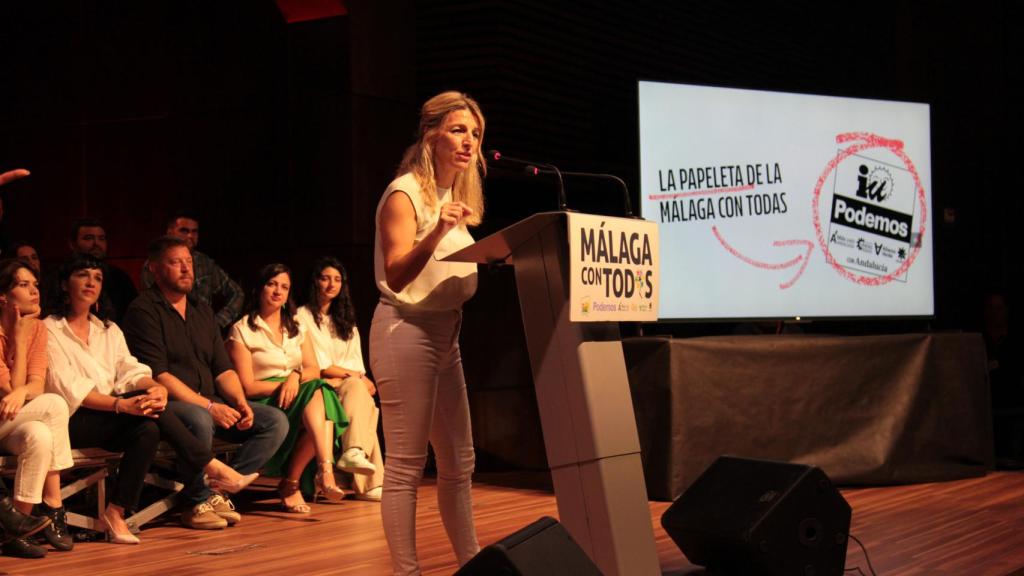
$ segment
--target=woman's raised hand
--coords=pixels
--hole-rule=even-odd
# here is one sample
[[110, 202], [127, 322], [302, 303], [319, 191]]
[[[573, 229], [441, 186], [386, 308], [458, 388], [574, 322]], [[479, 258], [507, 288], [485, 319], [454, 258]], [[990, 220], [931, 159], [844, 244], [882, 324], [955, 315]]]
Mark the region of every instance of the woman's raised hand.
[[8, 337], [17, 340], [23, 340], [30, 336], [35, 328], [35, 325], [38, 321], [38, 313], [22, 316], [19, 305], [9, 299], [0, 306], [0, 326]]
[[444, 203], [440, 208], [438, 223], [435, 228], [442, 238], [445, 235], [452, 229], [458, 226], [462, 220], [473, 213], [472, 208], [460, 201]]

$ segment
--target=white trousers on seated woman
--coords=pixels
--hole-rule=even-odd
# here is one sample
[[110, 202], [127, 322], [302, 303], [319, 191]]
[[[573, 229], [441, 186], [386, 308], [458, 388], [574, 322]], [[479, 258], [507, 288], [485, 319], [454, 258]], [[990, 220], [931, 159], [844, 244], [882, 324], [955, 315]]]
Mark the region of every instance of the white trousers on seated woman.
[[353, 487], [358, 494], [364, 494], [370, 490], [383, 485], [384, 467], [377, 435], [377, 426], [379, 419], [379, 411], [362, 378], [350, 377], [345, 379], [337, 390], [338, 395], [350, 423], [342, 438], [342, 453], [352, 447], [361, 448], [376, 469], [372, 475], [353, 474]]
[[55, 394], [45, 392], [24, 405], [13, 420], [6, 420], [0, 423], [0, 448], [18, 456], [18, 468], [15, 476], [13, 496], [17, 501], [34, 504], [41, 503], [44, 481], [48, 472], [70, 468], [73, 464], [68, 432], [69, 408], [64, 399]]
[[420, 574], [415, 547], [415, 520], [417, 491], [426, 461], [428, 440], [434, 450], [438, 470], [437, 491], [441, 519], [460, 565], [470, 560], [479, 550], [472, 514], [471, 479], [475, 463], [467, 395], [458, 341], [461, 324], [461, 311], [411, 313], [380, 303], [375, 312], [370, 333], [370, 359], [381, 400], [386, 450], [386, 469], [381, 507], [383, 526], [391, 554], [394, 574], [411, 575]]

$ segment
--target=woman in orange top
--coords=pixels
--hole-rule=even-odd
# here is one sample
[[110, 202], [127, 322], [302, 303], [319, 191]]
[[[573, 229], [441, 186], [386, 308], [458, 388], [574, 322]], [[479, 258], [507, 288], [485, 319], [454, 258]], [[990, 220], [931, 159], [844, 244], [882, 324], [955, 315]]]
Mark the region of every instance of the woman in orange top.
[[[14, 488], [14, 507], [28, 515], [35, 504], [39, 504], [41, 513], [51, 518], [52, 522], [43, 532], [47, 542], [57, 550], [71, 550], [73, 543], [66, 529], [65, 513], [60, 493], [60, 471], [73, 465], [68, 432], [69, 411], [65, 400], [56, 394], [43, 393], [47, 362], [46, 350], [47, 331], [37, 317], [40, 312], [38, 282], [33, 272], [24, 262], [6, 259], [0, 266], [0, 449], [19, 455]], [[2, 544], [4, 554], [19, 557], [38, 558], [46, 555], [46, 550], [21, 537]]]

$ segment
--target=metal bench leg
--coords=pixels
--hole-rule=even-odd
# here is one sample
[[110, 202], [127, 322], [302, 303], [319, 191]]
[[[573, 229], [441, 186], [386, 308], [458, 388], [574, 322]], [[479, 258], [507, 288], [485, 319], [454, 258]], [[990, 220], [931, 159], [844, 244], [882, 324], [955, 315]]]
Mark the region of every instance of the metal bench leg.
[[110, 474], [105, 467], [85, 477], [77, 480], [61, 488], [61, 496], [63, 500], [94, 485], [97, 485], [97, 513], [95, 518], [72, 512], [67, 512], [67, 523], [72, 526], [99, 531], [105, 530], [105, 524], [99, 519], [106, 505], [105, 478]]
[[153, 473], [145, 475], [145, 482], [151, 485], [170, 490], [171, 494], [153, 503], [125, 520], [134, 533], [145, 524], [178, 506], [180, 491], [185, 487], [182, 483], [165, 479]]

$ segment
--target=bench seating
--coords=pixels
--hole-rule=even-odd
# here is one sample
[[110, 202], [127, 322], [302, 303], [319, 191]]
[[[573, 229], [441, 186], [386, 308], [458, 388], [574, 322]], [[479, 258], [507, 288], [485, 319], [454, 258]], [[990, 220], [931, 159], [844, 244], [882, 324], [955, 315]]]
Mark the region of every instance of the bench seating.
[[[120, 453], [109, 452], [99, 448], [82, 448], [71, 450], [74, 463], [70, 470], [96, 470], [88, 475], [62, 486], [61, 497], [65, 500], [94, 486], [97, 492], [95, 517], [75, 512], [67, 512], [68, 525], [103, 532], [106, 528], [100, 516], [107, 504], [105, 479], [116, 469], [121, 457]], [[137, 531], [140, 527], [176, 507], [178, 503], [180, 490], [184, 487], [181, 483], [164, 478], [151, 471], [145, 477], [145, 483], [167, 490], [169, 494], [139, 510], [125, 520], [133, 531]], [[0, 453], [0, 476], [13, 476], [17, 468], [17, 456]], [[172, 468], [176, 456], [170, 445], [162, 442], [159, 446], [155, 462], [165, 464]], [[239, 445], [214, 439], [213, 454], [220, 456], [228, 456], [238, 449]]]

